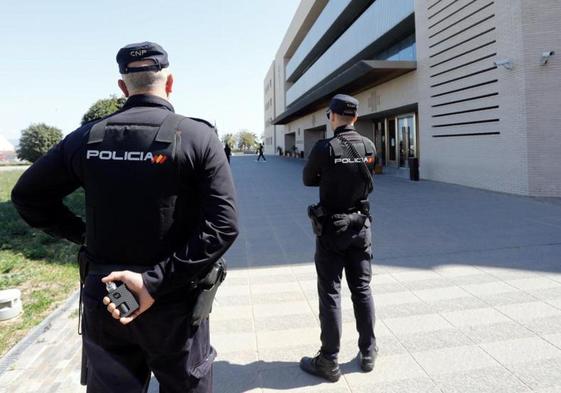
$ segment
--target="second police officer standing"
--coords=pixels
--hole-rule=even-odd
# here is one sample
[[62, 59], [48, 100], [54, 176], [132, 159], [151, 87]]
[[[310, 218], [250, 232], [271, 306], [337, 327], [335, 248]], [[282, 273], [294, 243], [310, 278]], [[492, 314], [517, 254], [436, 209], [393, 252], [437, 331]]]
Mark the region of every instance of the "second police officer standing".
[[[212, 392], [212, 363], [216, 353], [210, 344], [208, 318], [195, 318], [199, 296], [194, 284], [216, 266], [237, 235], [237, 217], [234, 186], [226, 155], [213, 127], [205, 121], [176, 115], [169, 99], [173, 84], [166, 51], [157, 44], [146, 42], [125, 46], [116, 54], [122, 79], [118, 84], [128, 99], [120, 111], [100, 121], [87, 123], [69, 135], [24, 173], [13, 190], [12, 199], [21, 216], [31, 225], [54, 235], [86, 246], [81, 259], [89, 264], [84, 287], [84, 346], [88, 360], [87, 392], [91, 393], [146, 392], [152, 370], [160, 384], [160, 392]], [[140, 307], [131, 317], [123, 317], [106, 295], [106, 282], [124, 282], [139, 301]], [[86, 224], [63, 204], [63, 198], [80, 187], [84, 187], [86, 199]]]
[[363, 371], [372, 371], [378, 350], [374, 330], [375, 317], [373, 300], [370, 287], [371, 275], [371, 221], [368, 197], [373, 188], [372, 177], [376, 152], [372, 141], [356, 132], [354, 126], [357, 119], [358, 101], [351, 96], [340, 94], [331, 99], [327, 115], [334, 132], [334, 137], [317, 142], [311, 152], [303, 173], [303, 181], [306, 186], [319, 186], [320, 202], [308, 210], [316, 236], [315, 263], [316, 267], [321, 331], [321, 349], [315, 357], [303, 357], [299, 365], [305, 371], [334, 382], [342, 375], [338, 363], [342, 329], [341, 308], [341, 278], [344, 269], [351, 295], [359, 338], [358, 343], [358, 360]]

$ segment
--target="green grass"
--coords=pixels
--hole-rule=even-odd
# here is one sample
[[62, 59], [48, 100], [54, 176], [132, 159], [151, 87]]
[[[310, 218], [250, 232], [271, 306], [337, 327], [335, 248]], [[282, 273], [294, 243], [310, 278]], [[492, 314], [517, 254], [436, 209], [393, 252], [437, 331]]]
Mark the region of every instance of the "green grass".
[[[21, 170], [0, 172], [0, 289], [17, 288], [22, 290], [23, 314], [13, 320], [0, 322], [0, 357], [4, 354], [23, 337], [33, 327], [42, 321], [54, 308], [65, 300], [78, 286], [78, 268], [76, 262], [77, 246], [69, 242], [55, 239], [39, 231], [32, 229], [20, 219], [10, 200], [10, 192], [22, 172]], [[76, 213], [83, 216], [83, 190], [78, 190], [64, 201]]]

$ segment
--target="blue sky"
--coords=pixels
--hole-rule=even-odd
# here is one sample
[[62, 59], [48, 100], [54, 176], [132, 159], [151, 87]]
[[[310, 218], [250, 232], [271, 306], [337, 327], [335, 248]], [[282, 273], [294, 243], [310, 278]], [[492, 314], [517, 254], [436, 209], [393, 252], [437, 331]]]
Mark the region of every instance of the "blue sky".
[[18, 139], [20, 131], [35, 122], [43, 122], [61, 128], [65, 134], [78, 127], [81, 117], [93, 102], [113, 94], [120, 95], [116, 82], [119, 77], [115, 56], [119, 48], [129, 43], [148, 40], [160, 43], [169, 52], [170, 66], [176, 81], [172, 100], [177, 112], [188, 116], [201, 117], [217, 124], [220, 133], [235, 132], [247, 128], [259, 134], [263, 131], [263, 80], [300, 0], [175, 0], [164, 2], [140, 0], [104, 0], [88, 1], [66, 0], [23, 0], [0, 2], [0, 41], [1, 45], [0, 80], [3, 90], [0, 99], [1, 116], [0, 133], [10, 139]]

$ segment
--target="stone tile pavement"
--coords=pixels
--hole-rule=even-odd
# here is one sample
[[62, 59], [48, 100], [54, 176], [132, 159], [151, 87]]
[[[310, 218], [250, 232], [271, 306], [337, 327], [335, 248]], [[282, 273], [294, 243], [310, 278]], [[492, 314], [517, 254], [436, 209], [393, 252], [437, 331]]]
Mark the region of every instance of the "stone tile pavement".
[[[374, 292], [378, 318], [376, 330], [381, 352], [374, 372], [367, 374], [361, 372], [356, 362], [357, 340], [349, 291], [345, 289], [343, 298], [344, 334], [340, 359], [345, 377], [336, 384], [322, 383], [319, 379], [302, 373], [297, 366], [300, 356], [313, 354], [318, 349], [319, 331], [315, 285], [315, 268], [311, 263], [278, 267], [236, 270], [231, 272], [227, 284], [220, 293], [212, 320], [213, 340], [220, 354], [216, 364], [217, 391], [230, 393], [282, 391], [311, 392], [561, 392], [561, 273], [538, 273], [509, 269], [490, 270], [477, 266], [448, 265], [429, 270], [414, 268], [375, 266], [372, 287]], [[530, 373], [531, 369], [540, 371], [541, 376]], [[435, 284], [428, 287], [422, 284], [428, 281]]]
[[[410, 183], [399, 178], [379, 177], [374, 198], [376, 221], [374, 231], [376, 244], [372, 286], [377, 310], [376, 332], [381, 352], [374, 372], [361, 373], [356, 362], [356, 334], [349, 291], [343, 291], [343, 340], [340, 360], [345, 375], [337, 384], [330, 384], [301, 372], [297, 365], [301, 356], [314, 354], [319, 347], [319, 328], [312, 239], [303, 209], [317, 197], [317, 190], [300, 188], [301, 162], [270, 158], [266, 163], [256, 163], [249, 157], [235, 157], [232, 163], [239, 193], [242, 226], [240, 239], [227, 255], [231, 270], [219, 293], [211, 319], [212, 340], [219, 353], [214, 369], [215, 393], [265, 392], [348, 392], [417, 393], [526, 392], [561, 393], [561, 208], [559, 204], [430, 182]], [[80, 342], [76, 332], [75, 304], [72, 304], [2, 373], [0, 368], [0, 392], [84, 392], [79, 383]], [[157, 392], [157, 383], [154, 379], [149, 392]]]
[[[561, 274], [523, 271], [516, 269], [488, 269], [479, 266], [449, 265], [432, 269], [374, 266], [373, 288], [377, 310], [376, 334], [381, 352], [373, 373], [361, 373], [356, 361], [357, 339], [349, 291], [344, 289], [343, 308], [344, 333], [340, 358], [344, 376], [337, 384], [330, 384], [301, 372], [298, 366], [299, 357], [314, 354], [319, 345], [319, 328], [314, 265], [308, 263], [273, 267], [231, 270], [217, 298], [211, 320], [212, 341], [219, 354], [215, 364], [215, 393], [228, 393], [289, 391], [294, 392], [445, 392], [537, 392], [546, 393], [561, 392]], [[51, 392], [85, 392], [79, 385], [80, 340], [76, 332], [75, 302], [0, 376], [0, 392], [12, 393]], [[155, 379], [149, 392], [158, 391]]]

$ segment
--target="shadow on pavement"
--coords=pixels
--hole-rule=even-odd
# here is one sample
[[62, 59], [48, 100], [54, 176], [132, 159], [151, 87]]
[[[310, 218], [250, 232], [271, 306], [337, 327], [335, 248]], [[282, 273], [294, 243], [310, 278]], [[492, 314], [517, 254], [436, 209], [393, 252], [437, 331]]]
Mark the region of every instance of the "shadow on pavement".
[[318, 385], [325, 382], [319, 378], [309, 375], [300, 370], [298, 362], [291, 362], [275, 361], [271, 362], [257, 361], [244, 365], [235, 364], [224, 361], [218, 361], [214, 363], [214, 372], [215, 378], [214, 382], [216, 393], [241, 393], [249, 391], [255, 388], [273, 389], [280, 390], [287, 390]]
[[[315, 386], [326, 382], [321, 379], [303, 372], [299, 367], [299, 362], [290, 362], [276, 361], [270, 362], [258, 361], [247, 364], [236, 364], [225, 361], [216, 361], [213, 366], [213, 385], [215, 393], [243, 393], [258, 388], [282, 390], [287, 390]], [[159, 385], [155, 377], [152, 377], [148, 393], [157, 393]], [[345, 366], [348, 372], [358, 371], [358, 367], [355, 369], [351, 367]]]

